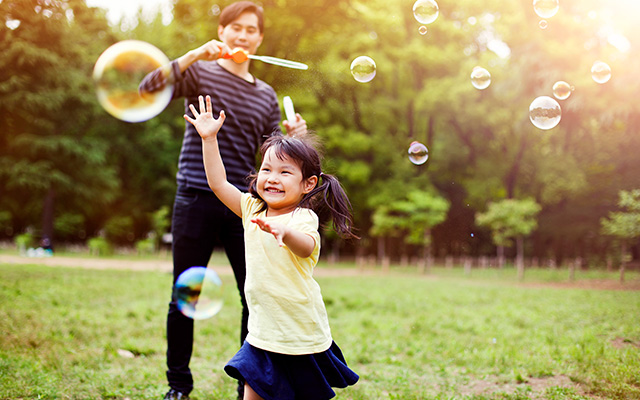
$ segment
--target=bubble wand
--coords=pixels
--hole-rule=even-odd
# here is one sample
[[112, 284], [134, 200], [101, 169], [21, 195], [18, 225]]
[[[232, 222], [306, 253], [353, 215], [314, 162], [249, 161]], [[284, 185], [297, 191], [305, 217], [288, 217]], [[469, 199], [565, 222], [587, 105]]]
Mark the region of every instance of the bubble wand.
[[279, 58], [267, 56], [261, 56], [250, 54], [242, 48], [234, 48], [231, 53], [223, 54], [222, 49], [220, 51], [219, 57], [226, 59], [231, 59], [237, 63], [241, 63], [251, 59], [258, 60], [267, 63], [284, 67], [303, 70], [307, 70], [308, 66], [302, 63]]

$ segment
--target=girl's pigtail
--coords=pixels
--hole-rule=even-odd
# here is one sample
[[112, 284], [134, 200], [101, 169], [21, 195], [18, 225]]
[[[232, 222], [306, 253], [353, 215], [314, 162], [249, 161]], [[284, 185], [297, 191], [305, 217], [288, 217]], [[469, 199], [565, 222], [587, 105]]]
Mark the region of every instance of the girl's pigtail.
[[335, 176], [322, 173], [319, 175], [322, 180], [321, 184], [315, 188], [312, 192], [307, 195], [307, 198], [314, 198], [319, 204], [315, 205], [328, 211], [331, 218], [334, 230], [343, 238], [359, 238], [354, 232], [352, 213], [352, 206], [344, 190], [339, 181]]

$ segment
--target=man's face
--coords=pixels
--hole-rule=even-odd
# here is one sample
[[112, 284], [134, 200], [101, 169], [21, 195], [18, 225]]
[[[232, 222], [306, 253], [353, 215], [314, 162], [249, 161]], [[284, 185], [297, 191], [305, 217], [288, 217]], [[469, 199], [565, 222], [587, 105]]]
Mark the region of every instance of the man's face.
[[218, 26], [218, 35], [220, 39], [232, 49], [240, 47], [246, 50], [251, 54], [255, 54], [263, 38], [263, 34], [259, 31], [258, 19], [257, 15], [251, 12], [244, 12], [237, 19], [224, 26]]

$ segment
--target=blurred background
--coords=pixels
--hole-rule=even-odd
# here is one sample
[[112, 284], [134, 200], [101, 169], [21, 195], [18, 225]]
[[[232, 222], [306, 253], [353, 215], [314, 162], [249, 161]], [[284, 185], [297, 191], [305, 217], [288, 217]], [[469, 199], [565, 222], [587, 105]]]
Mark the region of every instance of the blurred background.
[[[439, 0], [438, 19], [426, 25], [414, 17], [413, 1], [349, 0], [272, 0], [259, 3], [265, 8], [265, 37], [258, 53], [307, 63], [307, 72], [252, 61], [251, 72], [274, 87], [280, 98], [291, 96], [296, 107], [325, 145], [325, 172], [337, 174], [352, 200], [361, 241], [343, 243], [331, 231], [323, 231], [324, 258], [364, 260], [374, 258], [381, 263], [451, 263], [456, 258], [486, 266], [512, 262], [531, 265], [559, 265], [570, 262], [585, 269], [640, 265], [640, 59], [639, 4], [633, 0], [560, 0], [558, 13], [546, 19], [536, 13], [531, 0]], [[34, 248], [46, 237], [57, 249], [103, 243], [116, 248], [159, 249], [167, 246], [178, 156], [184, 130], [183, 100], [173, 101], [161, 114], [145, 122], [129, 123], [110, 116], [98, 103], [91, 74], [100, 53], [116, 42], [131, 38], [152, 43], [172, 60], [216, 37], [219, 11], [232, 1], [170, 0], [143, 4], [129, 1], [125, 9], [97, 7], [101, 3], [78, 0], [0, 0], [0, 241]], [[529, 106], [537, 96], [553, 96], [553, 85], [562, 80], [575, 88], [566, 100], [557, 100], [562, 110], [560, 124], [549, 130], [538, 129], [529, 119]], [[365, 83], [354, 80], [349, 64], [358, 56], [370, 56], [376, 63], [376, 77]], [[418, 166], [409, 160], [407, 150], [415, 140], [428, 146], [429, 160]], [[479, 91], [469, 79], [475, 66], [481, 66], [491, 73], [491, 85]], [[606, 62], [612, 70], [610, 81], [597, 83], [590, 72], [595, 61]]]

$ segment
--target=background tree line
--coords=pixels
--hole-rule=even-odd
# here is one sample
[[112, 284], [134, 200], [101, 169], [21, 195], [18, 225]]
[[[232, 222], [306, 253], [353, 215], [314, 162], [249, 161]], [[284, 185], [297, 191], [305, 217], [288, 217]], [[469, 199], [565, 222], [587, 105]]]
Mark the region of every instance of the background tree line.
[[[530, 1], [439, 1], [440, 15], [423, 36], [412, 12], [413, 1], [352, 0], [330, 1], [264, 0], [266, 37], [258, 53], [307, 62], [309, 71], [290, 70], [254, 61], [251, 68], [254, 74], [272, 85], [281, 97], [288, 95], [325, 144], [325, 169], [339, 176], [352, 200], [362, 241], [344, 244], [327, 231], [324, 236], [329, 248], [349, 254], [376, 254], [383, 257], [420, 256], [517, 254], [557, 260], [576, 256], [594, 265], [605, 265], [607, 256], [619, 257], [622, 242], [634, 259], [640, 258], [638, 231], [611, 228], [620, 212], [637, 217], [638, 209], [619, 203], [620, 196], [640, 187], [640, 105], [635, 101], [640, 93], [639, 33], [630, 1], [562, 0], [559, 11], [542, 30]], [[108, 25], [104, 10], [87, 7], [83, 0], [2, 0], [0, 10], [5, 22], [0, 28], [0, 214], [0, 238], [8, 240], [27, 230], [54, 238], [54, 244], [81, 242], [102, 234], [115, 245], [132, 245], [152, 233], [165, 231], [173, 199], [178, 154], [184, 129], [182, 101], [174, 101], [162, 114], [146, 122], [133, 124], [119, 121], [99, 108], [90, 74], [96, 59], [109, 45], [124, 39], [139, 39], [154, 44], [173, 59], [215, 37], [219, 10], [232, 1], [211, 2], [175, 0], [171, 23], [163, 23], [161, 15], [139, 16], [137, 24]], [[575, 85], [575, 92], [561, 103], [563, 119], [556, 128], [544, 132], [530, 124], [528, 106], [539, 95], [552, 96], [552, 85], [560, 79]], [[348, 69], [352, 60], [363, 54], [376, 60], [377, 76], [369, 83], [355, 82]], [[429, 160], [424, 165], [414, 166], [407, 158], [408, 145], [416, 139], [429, 147]], [[476, 64], [489, 69], [493, 81], [487, 90], [476, 90], [468, 77]], [[602, 86], [591, 79], [590, 68], [595, 60], [607, 61], [613, 72], [611, 80]], [[508, 231], [498, 216], [500, 207], [517, 217]], [[516, 212], [519, 202], [528, 212]]]

